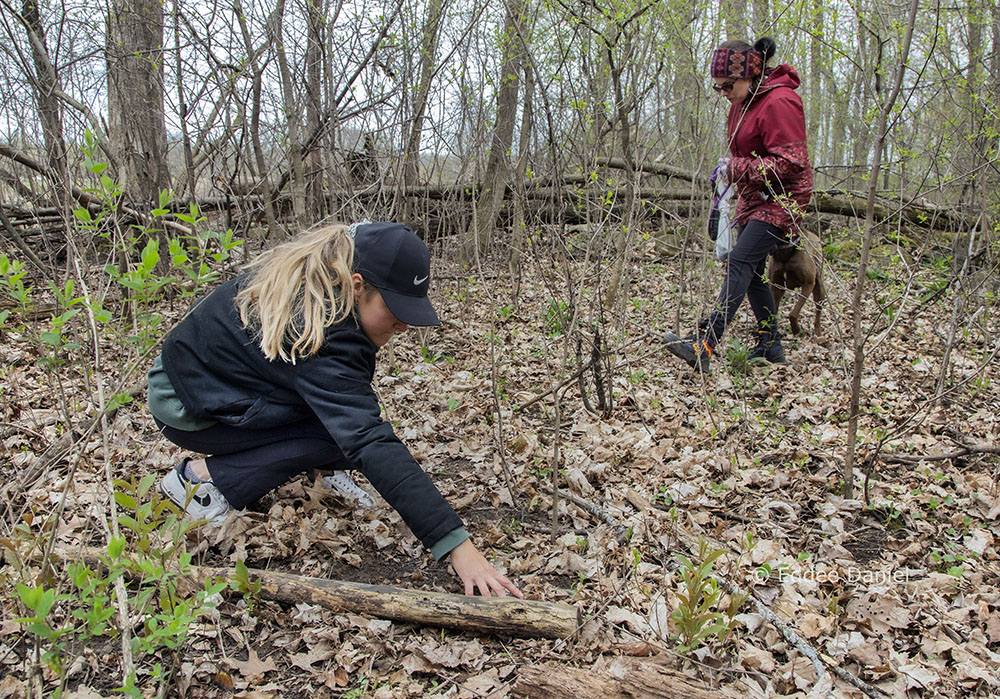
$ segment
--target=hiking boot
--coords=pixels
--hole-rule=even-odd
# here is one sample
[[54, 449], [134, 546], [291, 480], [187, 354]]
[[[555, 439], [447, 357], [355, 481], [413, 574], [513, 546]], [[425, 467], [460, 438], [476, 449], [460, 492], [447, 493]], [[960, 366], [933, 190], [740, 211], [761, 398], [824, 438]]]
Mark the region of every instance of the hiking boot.
[[354, 502], [363, 509], [367, 509], [374, 506], [374, 502], [370, 495], [355, 483], [347, 471], [333, 471], [332, 473], [323, 477], [321, 483], [324, 488], [335, 490]]
[[748, 360], [760, 359], [764, 359], [770, 363], [775, 364], [786, 364], [787, 362], [780, 340], [780, 335], [777, 331], [763, 330], [757, 330], [757, 342], [748, 355]]
[[668, 351], [685, 361], [691, 367], [701, 372], [708, 373], [710, 368], [710, 360], [714, 347], [704, 334], [699, 333], [682, 338], [669, 331], [663, 336], [663, 340], [666, 344]]
[[211, 481], [192, 482], [185, 473], [188, 459], [184, 458], [159, 483], [159, 492], [192, 518], [206, 521], [213, 526], [220, 525], [225, 519], [230, 510], [230, 505], [219, 489]]

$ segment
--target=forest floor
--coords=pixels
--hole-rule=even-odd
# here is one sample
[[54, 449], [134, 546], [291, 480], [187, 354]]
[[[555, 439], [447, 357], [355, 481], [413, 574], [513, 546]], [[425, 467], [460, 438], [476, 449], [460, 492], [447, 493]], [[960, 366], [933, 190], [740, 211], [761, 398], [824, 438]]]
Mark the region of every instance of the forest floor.
[[[428, 628], [226, 593], [213, 614], [198, 618], [177, 650], [140, 658], [139, 678], [152, 688], [153, 659], [177, 671], [167, 697], [500, 697], [529, 695], [519, 680], [528, 666], [549, 663], [613, 681], [663, 667], [720, 696], [863, 696], [861, 685], [889, 696], [994, 696], [1000, 692], [1000, 456], [1000, 378], [993, 336], [969, 324], [949, 354], [945, 400], [932, 404], [953, 310], [948, 296], [925, 298], [943, 273], [929, 264], [902, 280], [887, 267], [874, 280], [863, 316], [869, 328], [858, 435], [855, 499], [842, 498], [851, 377], [850, 304], [856, 270], [827, 263], [828, 298], [819, 336], [785, 337], [789, 365], [746, 365], [742, 360], [752, 327], [744, 308], [708, 375], [698, 375], [664, 351], [657, 337], [666, 330], [690, 331], [720, 283], [719, 266], [657, 253], [651, 244], [630, 266], [628, 296], [605, 318], [613, 402], [606, 416], [587, 411], [576, 382], [525, 406], [577, 371], [577, 347], [566, 310], [577, 307], [586, 328], [596, 316], [596, 269], [538, 250], [523, 266], [516, 295], [504, 263], [466, 271], [440, 250], [433, 296], [444, 325], [425, 333], [411, 330], [382, 351], [375, 386], [396, 431], [467, 523], [481, 549], [531, 598], [579, 606], [587, 622], [568, 640], [528, 640]], [[273, 569], [321, 577], [461, 593], [446, 564], [434, 562], [380, 498], [366, 511], [317, 488], [303, 475], [218, 527], [190, 531], [185, 542], [195, 564]], [[70, 480], [65, 460], [32, 484], [4, 525], [6, 564], [0, 571], [0, 698], [23, 696], [34, 650], [13, 585], [36, 575], [28, 556], [14, 556], [15, 520], [39, 528], [44, 514], [65, 505], [53, 532], [58, 549], [107, 544], [107, 466], [121, 479], [165, 473], [182, 454], [160, 438], [139, 394], [81, 449]], [[37, 350], [9, 332], [0, 338], [0, 366], [7, 367], [0, 422], [4, 427], [3, 481], [10, 484], [64, 429], [59, 390], [84, 418], [93, 401], [82, 372], [54, 378], [36, 366]], [[679, 627], [686, 563], [718, 550], [711, 574], [754, 595], [742, 601], [723, 591], [706, 609], [725, 626], [684, 650]], [[119, 642], [113, 637], [77, 650], [66, 684], [75, 698], [109, 696], [121, 682]], [[557, 454], [559, 487], [597, 506], [604, 516], [562, 499], [558, 530], [553, 537], [550, 489]], [[996, 329], [996, 297], [977, 322]], [[51, 668], [34, 685], [54, 686]], [[571, 288], [587, 290], [571, 305]], [[812, 301], [802, 323], [811, 328]], [[567, 680], [567, 693], [586, 697]]]

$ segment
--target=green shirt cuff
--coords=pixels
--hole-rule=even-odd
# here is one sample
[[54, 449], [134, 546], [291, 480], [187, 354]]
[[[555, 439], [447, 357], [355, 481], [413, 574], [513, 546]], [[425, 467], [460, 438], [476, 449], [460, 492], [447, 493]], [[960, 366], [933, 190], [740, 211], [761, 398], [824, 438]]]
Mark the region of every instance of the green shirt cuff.
[[214, 425], [216, 421], [209, 419], [198, 419], [190, 415], [179, 398], [162, 365], [162, 355], [156, 358], [152, 368], [148, 371], [147, 392], [147, 401], [150, 412], [161, 422], [175, 429], [183, 431], [198, 431]]
[[439, 561], [470, 536], [463, 526], [452, 530], [430, 547], [430, 550], [435, 560]]

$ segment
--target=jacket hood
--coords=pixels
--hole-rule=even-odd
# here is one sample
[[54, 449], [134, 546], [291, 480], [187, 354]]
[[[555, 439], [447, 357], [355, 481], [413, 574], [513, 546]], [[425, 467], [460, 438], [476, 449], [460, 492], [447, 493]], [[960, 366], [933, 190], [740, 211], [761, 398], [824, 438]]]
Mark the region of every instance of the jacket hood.
[[781, 64], [765, 73], [765, 77], [763, 83], [756, 93], [759, 94], [777, 87], [788, 87], [794, 90], [798, 88], [800, 84], [800, 79], [795, 68], [787, 64]]

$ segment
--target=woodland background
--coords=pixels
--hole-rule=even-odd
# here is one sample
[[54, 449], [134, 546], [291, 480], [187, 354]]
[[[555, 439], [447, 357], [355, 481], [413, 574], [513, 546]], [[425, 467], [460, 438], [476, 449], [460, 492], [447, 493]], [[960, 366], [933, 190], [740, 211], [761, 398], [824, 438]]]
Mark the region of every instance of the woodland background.
[[[1000, 5], [996, 3], [679, 0], [340, 2], [0, 2], [0, 396], [4, 514], [0, 534], [0, 696], [160, 696], [615, 696], [633, 682], [651, 691], [708, 689], [731, 695], [992, 696], [1000, 663], [997, 350], [1000, 237]], [[193, 298], [233, 275], [259, 250], [322, 220], [407, 221], [425, 237], [435, 256], [434, 299], [445, 325], [398, 339], [381, 354], [377, 388], [396, 429], [502, 567], [534, 598], [576, 604], [587, 621], [571, 640], [528, 640], [425, 628], [267, 598], [246, 567], [457, 592], [445, 567], [433, 564], [385, 504], [358, 512], [303, 477], [212, 532], [179, 522], [150, 486], [180, 455], [160, 439], [144, 407], [144, 376], [162, 338]], [[805, 223], [820, 236], [828, 291], [819, 335], [787, 339], [789, 367], [748, 365], [745, 316], [735, 325], [709, 376], [696, 376], [661, 352], [660, 333], [690, 328], [706, 311], [722, 275], [705, 237], [709, 174], [725, 148], [725, 102], [709, 89], [708, 57], [721, 40], [764, 36], [799, 71], [817, 190]], [[185, 581], [194, 563], [233, 569], [193, 590]]]

